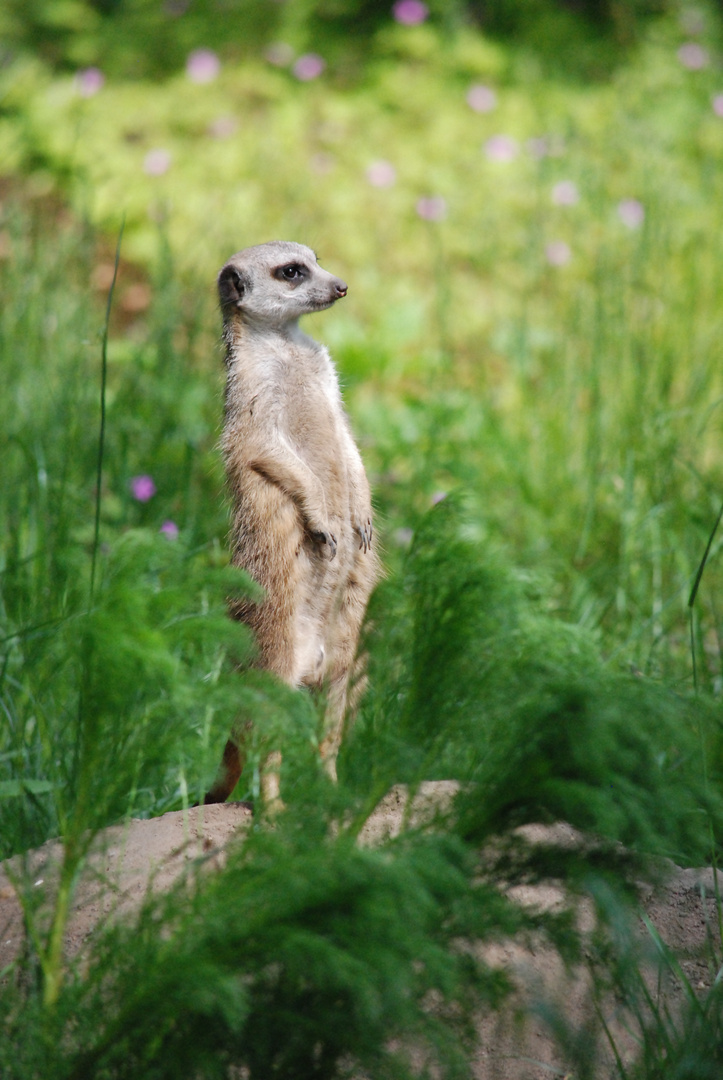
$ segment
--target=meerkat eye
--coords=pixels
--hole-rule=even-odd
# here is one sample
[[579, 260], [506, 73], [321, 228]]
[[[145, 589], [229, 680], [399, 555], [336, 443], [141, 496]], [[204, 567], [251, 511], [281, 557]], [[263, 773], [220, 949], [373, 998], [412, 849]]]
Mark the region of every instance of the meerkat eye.
[[297, 284], [306, 277], [308, 272], [302, 264], [295, 263], [283, 266], [274, 271], [274, 274], [278, 279]]

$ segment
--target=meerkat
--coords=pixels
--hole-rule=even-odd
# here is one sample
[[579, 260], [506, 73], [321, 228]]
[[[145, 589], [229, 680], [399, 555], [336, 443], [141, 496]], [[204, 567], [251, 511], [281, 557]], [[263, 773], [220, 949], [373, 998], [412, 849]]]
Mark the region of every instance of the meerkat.
[[[218, 279], [227, 369], [224, 425], [221, 444], [232, 505], [230, 538], [232, 563], [246, 570], [265, 591], [262, 601], [239, 600], [231, 603], [231, 614], [253, 629], [257, 648], [256, 665], [271, 672], [292, 686], [324, 689], [326, 708], [320, 754], [333, 780], [361, 626], [370, 593], [381, 572], [373, 541], [370, 487], [342, 402], [337, 372], [327, 349], [300, 330], [299, 317], [329, 308], [348, 293], [346, 283], [320, 267], [314, 251], [298, 243], [273, 241], [238, 252], [222, 267]], [[243, 732], [226, 743], [221, 769], [204, 802], [222, 802], [230, 795], [244, 767]], [[278, 799], [279, 751], [275, 751], [265, 765], [262, 789], [266, 802]]]

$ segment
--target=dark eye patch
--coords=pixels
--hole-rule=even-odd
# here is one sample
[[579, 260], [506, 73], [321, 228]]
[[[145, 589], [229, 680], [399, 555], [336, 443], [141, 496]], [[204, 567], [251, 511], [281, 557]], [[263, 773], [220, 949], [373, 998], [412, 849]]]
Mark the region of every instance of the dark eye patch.
[[298, 284], [303, 280], [309, 276], [309, 270], [304, 264], [296, 263], [285, 264], [277, 268], [273, 272], [273, 276], [279, 280], [294, 284]]

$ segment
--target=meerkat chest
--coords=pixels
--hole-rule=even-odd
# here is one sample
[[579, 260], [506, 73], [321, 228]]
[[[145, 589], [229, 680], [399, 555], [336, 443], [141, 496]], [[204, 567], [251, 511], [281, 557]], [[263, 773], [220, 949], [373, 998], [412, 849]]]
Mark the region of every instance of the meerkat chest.
[[335, 426], [343, 417], [343, 406], [336, 371], [326, 351], [321, 349], [312, 355], [303, 357], [306, 362], [297, 363], [287, 369], [286, 377], [283, 381], [283, 397], [285, 410], [292, 426], [299, 426], [295, 421], [300, 423], [302, 430], [307, 430], [309, 423]]
[[280, 437], [313, 466], [323, 464], [325, 472], [333, 472], [335, 460], [342, 469], [346, 423], [336, 370], [326, 349], [307, 339], [309, 346], [284, 343], [283, 348], [275, 343], [269, 348], [254, 348], [238, 354], [238, 368], [230, 373], [227, 406], [234, 435], [243, 444], [253, 445], [262, 437], [270, 442]]

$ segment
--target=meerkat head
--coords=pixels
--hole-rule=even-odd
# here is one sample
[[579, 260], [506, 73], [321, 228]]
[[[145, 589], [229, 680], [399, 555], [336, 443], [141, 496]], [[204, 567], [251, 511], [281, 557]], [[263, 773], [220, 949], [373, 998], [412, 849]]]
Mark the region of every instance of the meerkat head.
[[295, 323], [302, 315], [326, 309], [347, 293], [347, 284], [320, 267], [314, 252], [308, 247], [293, 242], [274, 241], [245, 249], [232, 257], [220, 271], [218, 279], [219, 297], [225, 322], [237, 316], [246, 324], [279, 328]]

